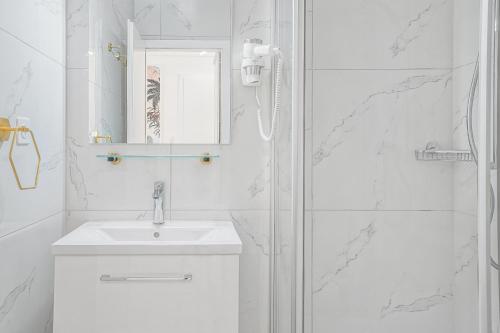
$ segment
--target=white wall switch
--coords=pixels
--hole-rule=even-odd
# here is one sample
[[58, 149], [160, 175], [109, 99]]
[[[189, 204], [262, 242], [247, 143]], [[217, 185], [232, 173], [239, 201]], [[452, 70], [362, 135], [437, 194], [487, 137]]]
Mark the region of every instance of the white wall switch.
[[[31, 135], [27, 132], [19, 132], [18, 131], [16, 141], [17, 145], [28, 145], [32, 143], [32, 140]], [[17, 117], [16, 120], [16, 127], [25, 127], [30, 128], [30, 124], [31, 124], [30, 118], [26, 117]]]

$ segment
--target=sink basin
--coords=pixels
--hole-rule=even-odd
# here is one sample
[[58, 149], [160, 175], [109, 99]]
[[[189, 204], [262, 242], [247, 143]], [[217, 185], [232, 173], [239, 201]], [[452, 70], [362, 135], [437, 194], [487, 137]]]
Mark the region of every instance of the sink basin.
[[52, 245], [53, 255], [112, 255], [183, 254], [240, 254], [242, 246], [232, 222], [218, 221], [170, 221], [162, 225], [155, 225], [151, 222], [143, 221], [118, 221], [114, 222], [89, 222], [70, 233]]
[[193, 228], [171, 227], [160, 227], [158, 228], [133, 226], [125, 228], [121, 227], [108, 227], [102, 228], [99, 230], [114, 241], [123, 242], [123, 241], [130, 242], [158, 241], [181, 242], [189, 242], [198, 241], [206, 237], [213, 232], [215, 228], [205, 227], [206, 228], [199, 227]]

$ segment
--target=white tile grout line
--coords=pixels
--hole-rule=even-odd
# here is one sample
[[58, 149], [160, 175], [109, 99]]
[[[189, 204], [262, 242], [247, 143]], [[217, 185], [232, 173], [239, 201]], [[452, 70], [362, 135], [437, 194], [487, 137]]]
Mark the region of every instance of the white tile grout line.
[[[37, 225], [45, 222], [61, 214], [64, 216], [65, 211], [63, 210], [58, 212], [57, 212], [41, 219], [33, 222], [29, 224], [25, 225], [20, 228], [11, 231], [5, 234], [1, 235], [0, 236], [0, 240], [7, 237], [15, 235], [17, 233], [19, 233]], [[65, 221], [63, 221], [64, 225]]]
[[0, 31], [1, 31], [20, 42], [24, 45], [30, 48], [51, 61], [65, 69], [65, 64], [60, 62], [44, 52], [33, 46], [17, 36], [0, 26]]

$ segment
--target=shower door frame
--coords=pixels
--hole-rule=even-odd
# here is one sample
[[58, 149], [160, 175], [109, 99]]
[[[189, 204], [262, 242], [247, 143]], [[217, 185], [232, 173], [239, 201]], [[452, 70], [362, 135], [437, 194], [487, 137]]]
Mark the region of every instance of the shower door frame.
[[305, 21], [306, 17], [306, 0], [293, 0], [293, 17], [293, 43], [293, 85], [292, 130], [292, 220], [294, 227], [294, 253], [295, 263], [293, 271], [295, 276], [292, 280], [294, 307], [295, 311], [292, 315], [292, 333], [304, 333], [306, 300], [305, 293], [305, 263], [304, 259], [305, 245], [305, 185], [305, 113], [306, 108], [305, 104], [306, 56], [306, 43], [305, 39], [306, 29]]
[[[291, 213], [290, 220], [292, 233], [288, 240], [292, 245], [290, 250], [291, 254], [290, 269], [285, 272], [291, 276], [291, 285], [289, 289], [291, 297], [291, 303], [289, 309], [291, 333], [303, 333], [304, 309], [304, 270], [303, 266], [304, 262], [304, 203], [304, 141], [305, 127], [304, 123], [305, 113], [305, 36], [305, 0], [285, 0], [293, 4], [292, 31], [293, 36], [292, 61], [290, 65], [292, 69], [291, 152]], [[279, 313], [281, 301], [277, 292], [279, 287], [279, 280], [276, 276], [276, 257], [279, 230], [276, 226], [278, 219], [275, 214], [272, 214], [271, 239], [272, 257], [270, 263], [270, 308], [269, 332], [274, 333], [279, 333], [281, 329]], [[278, 42], [279, 31], [276, 27], [279, 22], [277, 16], [279, 0], [275, 0], [273, 8], [274, 12], [271, 26], [274, 46]], [[276, 211], [276, 204], [279, 200], [273, 196], [271, 211]], [[277, 179], [276, 174], [277, 170], [273, 167], [273, 180]], [[276, 150], [275, 143], [272, 150]], [[276, 188], [272, 192], [276, 194]]]
[[490, 262], [491, 252], [491, 228], [489, 219], [490, 203], [490, 183], [491, 161], [490, 157], [491, 147], [491, 121], [494, 102], [494, 58], [495, 0], [481, 0], [480, 37], [479, 109], [478, 136], [478, 198], [477, 221], [478, 243], [478, 309], [479, 316], [478, 325], [478, 333], [492, 333], [491, 276], [491, 266]]

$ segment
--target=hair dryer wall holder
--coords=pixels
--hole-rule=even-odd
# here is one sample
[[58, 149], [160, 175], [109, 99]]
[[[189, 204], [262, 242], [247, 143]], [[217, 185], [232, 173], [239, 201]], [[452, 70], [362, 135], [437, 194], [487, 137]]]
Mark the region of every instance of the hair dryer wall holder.
[[242, 57], [241, 70], [242, 82], [244, 86], [253, 87], [258, 87], [262, 85], [262, 71], [265, 67], [265, 57], [269, 57], [272, 56], [274, 51], [271, 45], [264, 45], [261, 39], [254, 38], [252, 39], [246, 39], [244, 43]]

